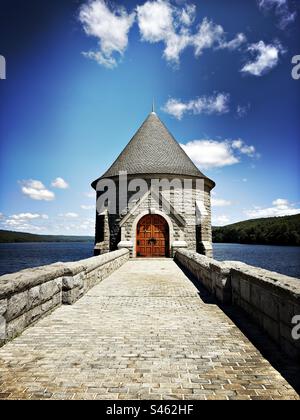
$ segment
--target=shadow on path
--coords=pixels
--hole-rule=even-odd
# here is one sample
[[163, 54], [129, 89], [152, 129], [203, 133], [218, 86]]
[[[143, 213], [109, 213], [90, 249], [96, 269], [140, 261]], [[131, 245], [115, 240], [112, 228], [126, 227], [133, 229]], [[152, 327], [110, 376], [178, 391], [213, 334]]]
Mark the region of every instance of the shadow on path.
[[252, 319], [241, 309], [232, 305], [224, 304], [220, 303], [189, 271], [178, 262], [174, 261], [177, 265], [197, 288], [199, 297], [204, 303], [212, 305], [217, 305], [231, 320], [240, 330], [262, 355], [282, 376], [293, 388], [300, 396], [300, 366], [286, 355], [282, 351], [267, 335], [265, 331], [254, 323]]

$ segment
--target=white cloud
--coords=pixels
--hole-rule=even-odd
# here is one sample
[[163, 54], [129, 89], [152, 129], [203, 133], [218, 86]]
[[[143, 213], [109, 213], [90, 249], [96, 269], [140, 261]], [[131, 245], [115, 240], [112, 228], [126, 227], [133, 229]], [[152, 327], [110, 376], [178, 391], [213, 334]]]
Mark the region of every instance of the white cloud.
[[71, 218], [77, 218], [80, 216], [77, 213], [73, 212], [66, 212], [68, 213], [59, 214], [60, 217]]
[[[173, 6], [167, 1], [159, 0], [155, 1], [148, 1], [141, 6], [137, 6], [137, 18], [142, 40], [152, 43], [163, 42], [165, 45], [164, 56], [167, 60], [175, 63], [179, 62], [180, 53], [190, 44], [190, 35], [187, 28], [192, 22], [194, 17], [195, 9], [185, 8], [180, 11]], [[176, 27], [179, 29], [177, 33]]]
[[82, 221], [81, 225], [81, 229], [88, 232], [93, 235], [94, 235], [95, 224], [95, 220], [92, 218], [88, 219], [86, 219]]
[[48, 219], [48, 215], [44, 214], [30, 213], [21, 213], [19, 214], [15, 214], [10, 216], [10, 219], [17, 220], [25, 220], [42, 219]]
[[34, 200], [39, 200], [50, 201], [54, 199], [55, 198], [55, 194], [51, 191], [47, 190], [43, 183], [37, 180], [25, 180], [21, 182], [22, 187], [21, 188], [23, 194], [29, 197]]
[[252, 44], [248, 47], [248, 51], [253, 54], [256, 55], [256, 59], [245, 64], [241, 71], [242, 72], [251, 74], [255, 76], [261, 76], [268, 72], [278, 64], [280, 54], [284, 52], [283, 48], [279, 43], [275, 44], [266, 44], [262, 41], [257, 42], [259, 43]]
[[258, 207], [254, 207], [253, 209], [245, 211], [246, 216], [250, 218], [256, 218], [275, 217], [293, 215], [300, 213], [300, 208], [297, 208], [286, 199], [282, 199], [278, 198], [272, 202], [273, 207], [266, 208]]
[[44, 230], [44, 227], [40, 226], [36, 226], [25, 222], [21, 222], [14, 220], [8, 219], [4, 224], [4, 228], [9, 230], [10, 229], [14, 230], [15, 231], [23, 232], [36, 233], [40, 232]]
[[51, 221], [48, 215], [28, 212], [24, 213], [15, 214], [8, 216], [3, 215], [0, 218], [0, 229], [10, 230], [22, 232], [36, 233], [40, 233], [52, 235], [94, 235], [95, 223], [94, 217], [81, 217], [75, 213], [60, 214], [59, 217], [51, 217]]
[[240, 34], [237, 34], [235, 38], [234, 38], [230, 41], [226, 41], [224, 40], [220, 42], [219, 48], [222, 49], [227, 49], [232, 51], [237, 49], [243, 44], [247, 41], [247, 40], [246, 36], [242, 33], [238, 33]]
[[179, 18], [181, 23], [187, 26], [191, 26], [194, 21], [196, 16], [196, 6], [192, 4], [187, 4], [179, 13]]
[[206, 18], [205, 17], [198, 27], [198, 32], [194, 35], [193, 40], [193, 44], [195, 48], [195, 55], [200, 56], [203, 50], [208, 48], [212, 48], [215, 43], [221, 44], [223, 39], [224, 33], [222, 26], [214, 24], [214, 23]]
[[244, 33], [239, 33], [232, 39], [228, 41], [224, 28], [205, 17], [197, 26], [196, 30], [192, 28], [196, 18], [196, 6], [192, 4], [174, 5], [168, 0], [161, 0], [147, 1], [143, 4], [137, 6], [135, 11], [129, 14], [123, 6], [112, 7], [104, 0], [91, 0], [80, 8], [79, 19], [86, 34], [95, 37], [98, 42], [98, 49], [82, 53], [87, 57], [108, 68], [114, 68], [118, 63], [118, 56], [122, 57], [128, 45], [128, 35], [136, 17], [140, 32], [142, 41], [153, 43], [163, 42], [164, 46], [163, 56], [168, 62], [178, 65], [181, 53], [188, 47], [193, 48], [196, 57], [200, 56], [204, 50], [209, 48], [235, 50], [247, 41]]
[[81, 209], [86, 210], [90, 210], [95, 209], [95, 206], [93, 205], [81, 205], [81, 207], [80, 205]]
[[187, 31], [182, 30], [180, 35], [176, 34], [177, 33], [171, 34], [171, 35], [167, 42], [166, 47], [164, 51], [164, 56], [166, 60], [174, 63], [177, 64], [179, 63], [179, 58], [181, 53], [189, 44], [189, 39], [190, 39], [188, 34]]
[[196, 140], [189, 142], [186, 145], [182, 144], [180, 145], [197, 166], [204, 168], [212, 168], [225, 166], [234, 164], [239, 162], [239, 159], [233, 154], [232, 149], [227, 141], [223, 142], [219, 142], [214, 140]]
[[261, 9], [265, 11], [269, 11], [273, 10], [275, 13], [279, 18], [279, 26], [281, 29], [285, 29], [289, 24], [293, 22], [296, 18], [297, 13], [291, 11], [288, 2], [288, 0], [258, 0], [258, 4], [260, 8]]
[[141, 6], [137, 6], [137, 15], [138, 23], [141, 34], [144, 41], [148, 41], [152, 43], [167, 40], [171, 33], [174, 33], [173, 18], [173, 9], [170, 3], [166, 1], [160, 0], [155, 1], [148, 1]]
[[135, 20], [135, 13], [128, 14], [124, 7], [119, 6], [111, 10], [105, 2], [104, 0], [94, 0], [82, 6], [80, 10], [79, 19], [82, 24], [86, 34], [97, 38], [99, 47], [97, 51], [91, 51], [83, 53], [86, 57], [96, 60], [100, 64], [111, 69], [117, 65], [116, 53], [122, 56], [127, 48], [128, 42], [128, 33]]
[[194, 48], [195, 57], [200, 56], [205, 48], [220, 48], [232, 50], [237, 49], [246, 39], [243, 34], [237, 34], [235, 38], [228, 42], [223, 27], [205, 18], [202, 21], [198, 26], [196, 32], [192, 32], [191, 27], [195, 19], [196, 11], [195, 5], [186, 5], [180, 8], [173, 5], [168, 0], [158, 0], [154, 1], [148, 1], [141, 6], [137, 6], [137, 19], [141, 35], [143, 40], [152, 43], [162, 42], [165, 46], [164, 52], [164, 56], [167, 61], [177, 64], [179, 63], [180, 55], [188, 46]]
[[90, 191], [92, 192], [87, 192], [83, 193], [85, 197], [95, 199], [96, 195], [96, 192], [94, 191]]
[[287, 209], [289, 205], [289, 203], [287, 199], [277, 199], [272, 202], [273, 205], [280, 209]]
[[242, 118], [246, 116], [249, 111], [251, 107], [252, 106], [248, 103], [247, 105], [238, 105], [236, 109], [236, 113], [238, 118]]
[[202, 96], [187, 102], [183, 102], [179, 100], [174, 98], [170, 98], [166, 103], [162, 109], [167, 113], [173, 116], [178, 119], [181, 119], [185, 113], [191, 113], [195, 115], [204, 114], [223, 114], [229, 112], [229, 105], [230, 95], [223, 93], [215, 93], [210, 96]]
[[162, 109], [165, 112], [169, 114], [174, 116], [175, 118], [180, 119], [182, 118], [185, 112], [187, 112], [188, 108], [188, 103], [184, 103], [179, 100], [172, 98], [170, 98], [167, 102]]
[[191, 37], [191, 43], [195, 49], [195, 56], [197, 57], [202, 54], [203, 50], [211, 48], [220, 49], [227, 49], [231, 51], [238, 49], [242, 44], [246, 42], [246, 36], [242, 33], [237, 34], [231, 41], [227, 41], [225, 32], [222, 26], [214, 23], [213, 21], [208, 20], [208, 18], [204, 18], [198, 27], [198, 31]]
[[[14, 214], [10, 216], [1, 218], [1, 227], [5, 229], [11, 229], [24, 232], [38, 232], [44, 229], [42, 225], [44, 221], [49, 219], [48, 215], [44, 214], [32, 213], [29, 212], [25, 213]], [[37, 222], [39, 225], [33, 225], [32, 222]]]
[[197, 140], [191, 141], [186, 144], [181, 144], [181, 146], [195, 164], [201, 168], [208, 169], [227, 166], [239, 163], [241, 155], [246, 155], [250, 157], [256, 156], [254, 146], [248, 146], [241, 140], [228, 140], [222, 141], [210, 140], [204, 139], [206, 140]]
[[230, 222], [230, 218], [226, 215], [221, 215], [217, 216], [214, 216], [212, 219], [212, 225], [215, 226], [222, 226], [226, 225]]
[[69, 186], [67, 182], [62, 178], [60, 177], [58, 177], [50, 184], [54, 187], [60, 189], [65, 189], [69, 188]]
[[214, 207], [222, 207], [229, 206], [233, 203], [231, 201], [223, 199], [213, 197], [211, 200], [211, 205]]
[[240, 152], [249, 156], [252, 157], [254, 156], [256, 151], [254, 146], [249, 146], [246, 144], [245, 144], [243, 140], [239, 139], [238, 140], [234, 140], [231, 144], [233, 149], [238, 149]]
[[49, 226], [48, 230], [49, 234], [82, 235], [89, 235], [94, 236], [95, 222], [94, 218], [79, 218], [73, 219], [69, 219], [71, 220], [65, 219], [63, 223], [59, 222], [59, 221], [51, 226]]

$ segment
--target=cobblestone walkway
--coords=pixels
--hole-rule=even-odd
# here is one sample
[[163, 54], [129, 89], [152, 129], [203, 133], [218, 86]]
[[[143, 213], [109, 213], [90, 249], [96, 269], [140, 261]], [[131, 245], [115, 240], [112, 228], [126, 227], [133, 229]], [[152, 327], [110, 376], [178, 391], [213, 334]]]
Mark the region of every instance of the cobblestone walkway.
[[63, 306], [24, 332], [21, 336], [0, 349], [0, 398], [5, 399], [150, 399], [271, 399], [298, 399], [297, 394], [280, 374], [266, 360], [217, 305], [208, 303], [201, 299], [197, 289], [172, 260], [131, 260], [93, 289], [73, 306]]

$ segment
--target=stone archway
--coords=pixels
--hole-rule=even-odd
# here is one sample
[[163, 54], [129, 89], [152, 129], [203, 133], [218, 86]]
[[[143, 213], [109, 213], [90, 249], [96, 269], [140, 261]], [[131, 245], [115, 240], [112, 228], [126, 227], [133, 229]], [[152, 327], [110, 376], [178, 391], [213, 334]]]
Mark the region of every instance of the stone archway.
[[170, 242], [169, 227], [167, 220], [163, 216], [156, 214], [147, 214], [140, 218], [137, 224], [136, 231], [136, 257], [168, 257], [169, 255]]

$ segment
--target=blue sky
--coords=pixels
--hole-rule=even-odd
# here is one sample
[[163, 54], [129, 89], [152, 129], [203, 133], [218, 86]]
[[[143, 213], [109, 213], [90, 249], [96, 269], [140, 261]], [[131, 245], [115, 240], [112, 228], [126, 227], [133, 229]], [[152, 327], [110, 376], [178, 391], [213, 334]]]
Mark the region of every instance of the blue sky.
[[292, 57], [300, 53], [300, 2], [280, 0], [203, 0], [195, 2], [183, 1], [125, 1], [119, 2], [56, 0], [47, 3], [35, 0], [2, 0], [0, 6], [0, 54], [6, 58], [8, 78], [0, 81], [0, 138], [1, 158], [0, 228], [50, 234], [94, 234], [94, 195], [89, 184], [104, 172], [127, 143], [149, 113], [154, 96], [157, 113], [201, 170], [216, 182], [213, 198], [213, 223], [219, 225], [261, 216], [292, 214], [300, 212], [299, 164], [300, 108], [300, 81], [291, 79]]

